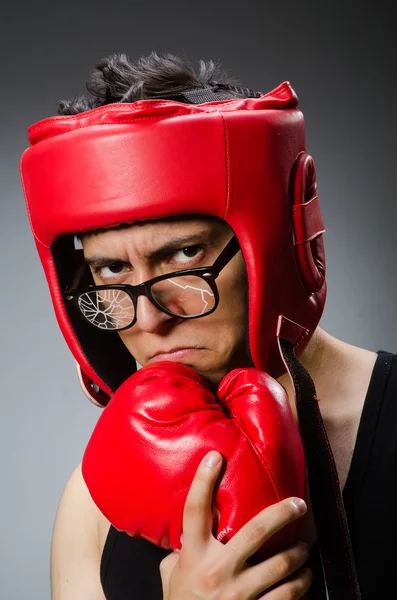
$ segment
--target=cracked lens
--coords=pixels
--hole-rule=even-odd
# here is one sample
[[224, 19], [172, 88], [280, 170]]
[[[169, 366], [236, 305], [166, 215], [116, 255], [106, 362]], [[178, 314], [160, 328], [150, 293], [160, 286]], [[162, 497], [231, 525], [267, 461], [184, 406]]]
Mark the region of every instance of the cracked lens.
[[182, 276], [169, 279], [163, 280], [153, 285], [151, 289], [152, 293], [158, 304], [165, 308], [177, 316], [195, 316], [202, 315], [210, 311], [214, 307], [215, 299], [213, 292], [205, 280], [196, 276]]
[[134, 308], [130, 297], [124, 291], [111, 289], [107, 290], [90, 292], [81, 295], [78, 301], [79, 307], [86, 319], [96, 326], [101, 329], [111, 330], [124, 328], [133, 320], [134, 314]]

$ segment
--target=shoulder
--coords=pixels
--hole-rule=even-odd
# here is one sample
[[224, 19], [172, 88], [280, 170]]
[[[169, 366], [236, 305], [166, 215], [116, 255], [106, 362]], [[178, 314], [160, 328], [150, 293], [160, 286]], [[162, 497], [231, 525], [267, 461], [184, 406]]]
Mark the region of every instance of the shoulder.
[[319, 399], [319, 406], [336, 463], [342, 490], [346, 482], [358, 436], [359, 427], [370, 384], [373, 378], [374, 370], [377, 359], [377, 353], [366, 349], [354, 346], [333, 338], [330, 343], [330, 348], [323, 366], [323, 375], [316, 386]]
[[80, 463], [73, 471], [70, 476], [65, 487], [60, 503], [57, 514], [56, 523], [60, 522], [67, 524], [75, 523], [79, 525], [83, 525], [86, 532], [97, 546], [101, 554], [103, 549], [110, 526], [110, 522], [103, 515], [93, 501], [83, 478]]
[[57, 523], [67, 520], [69, 522], [84, 522], [86, 532], [88, 527], [91, 537], [98, 538], [98, 529], [101, 513], [94, 503], [90, 495], [82, 475], [81, 468], [81, 463], [72, 472], [67, 482], [58, 508], [56, 520]]
[[104, 541], [103, 537], [109, 528], [109, 524], [94, 503], [90, 495], [81, 473], [81, 465], [78, 465], [71, 474], [64, 489], [57, 512], [52, 539], [51, 554], [51, 576], [54, 598], [69, 598], [69, 592], [86, 589], [84, 581], [90, 586], [95, 585], [99, 588], [99, 569]]

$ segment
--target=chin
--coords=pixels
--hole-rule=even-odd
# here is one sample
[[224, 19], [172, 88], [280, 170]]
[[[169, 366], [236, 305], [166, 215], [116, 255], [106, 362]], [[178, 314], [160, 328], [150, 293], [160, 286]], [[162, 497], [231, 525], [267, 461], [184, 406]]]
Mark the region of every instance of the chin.
[[[236, 352], [232, 356], [228, 351], [219, 352], [205, 348], [196, 351], [171, 354], [167, 356], [161, 355], [154, 357], [143, 362], [137, 361], [144, 366], [153, 364], [158, 360], [170, 360], [170, 361], [183, 364], [193, 369], [207, 381], [214, 393], [223, 378], [231, 371], [236, 368], [253, 367], [252, 362], [245, 353], [240, 352]], [[218, 358], [223, 360], [215, 360]]]

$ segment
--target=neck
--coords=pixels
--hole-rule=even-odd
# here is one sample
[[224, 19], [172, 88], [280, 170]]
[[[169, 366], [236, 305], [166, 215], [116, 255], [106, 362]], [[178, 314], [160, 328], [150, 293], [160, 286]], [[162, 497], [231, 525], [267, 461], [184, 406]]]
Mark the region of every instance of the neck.
[[[318, 326], [304, 351], [298, 358], [301, 363], [309, 373], [315, 384], [317, 395], [321, 400], [322, 412], [327, 413], [328, 409], [335, 410], [336, 406], [341, 407], [347, 403], [351, 405], [353, 397], [361, 398], [365, 395], [376, 358], [375, 353], [348, 344], [332, 336]], [[288, 393], [292, 409], [296, 415], [295, 406], [294, 389], [288, 372], [277, 379]]]
[[[349, 353], [348, 349], [352, 347], [333, 337], [322, 329], [317, 327], [304, 351], [298, 358], [301, 363], [309, 373], [315, 385], [317, 396], [321, 398], [322, 402], [322, 407], [334, 398], [337, 384], [335, 383], [344, 379], [343, 375], [348, 367], [347, 360]], [[278, 378], [278, 382], [286, 389], [296, 421], [298, 421], [296, 410], [294, 387], [288, 372]]]
[[[338, 343], [343, 343], [330, 335], [319, 327], [317, 327], [305, 349], [298, 358], [301, 363], [309, 373], [316, 384], [327, 374], [329, 374], [330, 369], [334, 369], [338, 359]], [[288, 392], [293, 389], [288, 371], [278, 378], [278, 381], [286, 388]]]

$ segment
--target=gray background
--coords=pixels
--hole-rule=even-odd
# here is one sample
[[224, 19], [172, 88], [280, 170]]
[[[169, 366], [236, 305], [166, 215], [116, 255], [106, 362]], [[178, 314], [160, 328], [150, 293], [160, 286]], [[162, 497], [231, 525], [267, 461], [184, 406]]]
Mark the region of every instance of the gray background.
[[366, 7], [362, 1], [332, 2], [231, 2], [219, 3], [94, 1], [48, 2], [33, 0], [2, 5], [0, 40], [1, 48], [0, 102], [1, 134], [1, 315], [2, 416], [0, 423], [1, 491], [0, 597], [10, 599], [49, 598], [49, 546], [56, 508], [68, 475], [78, 462], [100, 411], [83, 398], [75, 376], [74, 364], [56, 324], [43, 275], [30, 232], [17, 170], [19, 157], [26, 145], [26, 127], [37, 120], [55, 114], [56, 101], [84, 91], [84, 82], [96, 60], [112, 52], [125, 52], [135, 58], [153, 51], [183, 54], [195, 61], [201, 58], [217, 58], [247, 85], [266, 92], [284, 80], [291, 80], [306, 116], [309, 150], [316, 160], [322, 209], [327, 227], [326, 242], [329, 295], [322, 326], [332, 334], [351, 343], [375, 350], [397, 351], [397, 326], [395, 316], [396, 270], [396, 204], [395, 200], [396, 148], [396, 3], [379, 1]]

